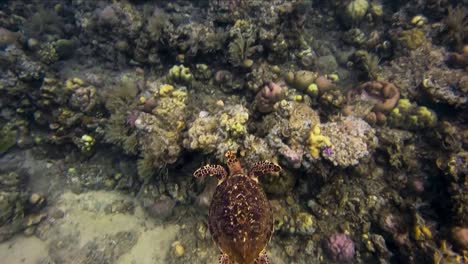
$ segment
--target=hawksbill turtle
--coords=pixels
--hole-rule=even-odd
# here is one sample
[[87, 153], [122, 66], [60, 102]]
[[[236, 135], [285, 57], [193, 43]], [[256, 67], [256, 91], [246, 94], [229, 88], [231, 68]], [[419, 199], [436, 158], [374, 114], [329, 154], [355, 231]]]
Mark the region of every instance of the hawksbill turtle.
[[205, 165], [194, 172], [194, 176], [198, 178], [209, 176], [215, 176], [218, 180], [218, 184], [212, 199], [209, 211], [208, 226], [213, 239], [217, 245], [221, 252], [219, 264], [230, 264], [234, 263], [245, 264], [267, 264], [268, 260], [265, 249], [267, 244], [271, 238], [273, 231], [273, 220], [271, 207], [265, 193], [258, 182], [258, 177], [269, 173], [281, 171], [281, 167], [271, 162], [267, 161], [256, 162], [250, 169], [246, 175], [234, 152], [228, 151], [225, 155], [227, 164], [229, 169], [229, 175], [222, 165]]

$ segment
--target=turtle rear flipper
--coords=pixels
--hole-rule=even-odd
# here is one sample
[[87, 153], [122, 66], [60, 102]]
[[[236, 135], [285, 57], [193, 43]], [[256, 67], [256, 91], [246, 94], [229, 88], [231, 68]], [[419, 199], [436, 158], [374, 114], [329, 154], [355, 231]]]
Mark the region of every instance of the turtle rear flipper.
[[193, 173], [194, 177], [198, 178], [202, 178], [208, 176], [215, 176], [219, 181], [223, 181], [226, 178], [227, 174], [226, 170], [220, 165], [212, 165], [208, 164], [198, 169]]
[[249, 172], [249, 176], [259, 177], [260, 176], [270, 173], [275, 172], [279, 172], [282, 170], [280, 166], [268, 161], [262, 161], [260, 162], [256, 162], [251, 168]]
[[254, 264], [267, 264], [269, 263], [268, 258], [265, 251], [261, 252], [263, 253], [260, 253], [259, 257], [254, 260]]

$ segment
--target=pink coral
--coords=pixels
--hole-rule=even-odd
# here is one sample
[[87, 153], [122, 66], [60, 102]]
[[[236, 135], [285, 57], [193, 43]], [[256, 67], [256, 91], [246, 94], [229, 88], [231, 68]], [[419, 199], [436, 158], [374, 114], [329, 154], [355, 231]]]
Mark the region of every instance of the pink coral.
[[264, 85], [264, 86], [257, 94], [255, 99], [256, 105], [257, 110], [262, 113], [268, 113], [273, 111], [274, 109], [274, 104], [282, 99], [284, 95], [284, 88], [278, 84], [275, 83], [271, 81], [268, 84]]
[[279, 149], [279, 151], [280, 153], [289, 164], [294, 168], [298, 168], [301, 166], [302, 158], [302, 151], [298, 150], [295, 151], [288, 146], [286, 146]]
[[126, 125], [130, 126], [131, 127], [135, 127], [135, 123], [139, 116], [140, 112], [136, 110], [131, 111], [127, 112], [127, 115], [125, 121]]
[[343, 262], [347, 262], [351, 261], [354, 257], [355, 253], [355, 247], [354, 243], [350, 237], [345, 234], [334, 234], [329, 237], [325, 241], [324, 246], [326, 251], [331, 259], [335, 261]]

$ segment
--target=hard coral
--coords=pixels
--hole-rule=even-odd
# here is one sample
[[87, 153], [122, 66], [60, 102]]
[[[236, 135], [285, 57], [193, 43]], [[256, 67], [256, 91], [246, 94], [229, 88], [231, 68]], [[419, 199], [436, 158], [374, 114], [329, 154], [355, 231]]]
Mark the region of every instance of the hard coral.
[[262, 89], [258, 92], [255, 98], [256, 108], [259, 112], [264, 113], [268, 113], [273, 111], [274, 109], [273, 107], [275, 103], [281, 100], [284, 95], [284, 88], [278, 84], [275, 83], [271, 81], [269, 83], [264, 85]]
[[320, 128], [317, 124], [310, 132], [309, 135], [308, 140], [310, 155], [314, 158], [318, 158], [320, 153], [321, 148], [331, 147], [331, 144], [329, 138], [321, 134]]
[[355, 246], [353, 241], [348, 235], [340, 233], [342, 234], [336, 234], [332, 235], [326, 239], [324, 243], [324, 247], [330, 258], [335, 261], [345, 262], [349, 262], [354, 258], [355, 252]]
[[326, 149], [322, 153], [323, 157], [329, 160], [336, 166], [340, 166], [345, 167], [358, 164], [361, 159], [369, 156], [371, 152], [376, 146], [378, 141], [374, 130], [364, 121], [360, 119], [352, 117], [347, 117], [338, 122], [329, 122], [320, 126], [321, 134], [329, 139], [333, 152]]
[[399, 90], [396, 86], [391, 83], [384, 81], [371, 81], [365, 83], [350, 91], [348, 97], [360, 96], [362, 98], [368, 99], [374, 103], [373, 111], [378, 112], [387, 112], [394, 108], [398, 101], [400, 96]]
[[392, 111], [389, 116], [389, 124], [396, 127], [408, 129], [423, 129], [429, 127], [434, 127], [437, 123], [437, 117], [435, 113], [431, 110], [424, 106], [419, 106], [415, 103], [411, 103], [408, 99], [401, 99], [397, 105]]
[[448, 57], [447, 58], [447, 64], [452, 67], [457, 68], [464, 68], [468, 66], [468, 45], [465, 45], [460, 53], [452, 52], [454, 53], [449, 53]]

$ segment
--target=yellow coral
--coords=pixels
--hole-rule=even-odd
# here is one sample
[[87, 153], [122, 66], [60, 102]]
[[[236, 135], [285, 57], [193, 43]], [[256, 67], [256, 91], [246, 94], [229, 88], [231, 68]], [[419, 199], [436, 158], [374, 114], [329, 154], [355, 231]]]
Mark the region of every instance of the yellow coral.
[[433, 112], [426, 107], [424, 106], [422, 106], [417, 108], [417, 113], [421, 120], [423, 120], [426, 125], [431, 126], [435, 124], [437, 120], [437, 118], [434, 112]]
[[81, 150], [87, 152], [91, 151], [91, 150], [95, 143], [95, 139], [91, 136], [87, 134], [85, 134], [81, 137], [80, 142], [80, 146]]
[[234, 26], [236, 28], [245, 28], [249, 27], [250, 23], [247, 20], [241, 19], [237, 20], [236, 19]]
[[220, 121], [222, 126], [225, 127], [226, 131], [230, 133], [232, 136], [236, 137], [241, 136], [246, 134], [246, 129], [245, 125], [247, 121], [249, 116], [248, 113], [242, 112], [238, 113], [237, 112], [234, 116], [230, 116], [226, 113], [221, 114], [221, 119]]
[[84, 83], [85, 82], [81, 79], [76, 77], [72, 78], [71, 78], [66, 81], [66, 89], [73, 90], [83, 85]]
[[301, 228], [307, 228], [309, 227], [313, 224], [313, 220], [312, 215], [309, 214], [304, 212], [302, 212], [297, 215], [296, 220], [297, 225]]
[[309, 85], [307, 89], [307, 93], [312, 96], [317, 96], [318, 94], [318, 88], [317, 84], [313, 83]]
[[164, 84], [160, 86], [159, 93], [160, 96], [168, 96], [170, 92], [171, 93], [174, 89], [174, 86], [173, 86], [169, 84]]
[[321, 135], [320, 127], [316, 124], [312, 130], [311, 130], [309, 135], [308, 140], [310, 155], [314, 158], [318, 158], [320, 153], [320, 149], [325, 146], [329, 147], [332, 145], [328, 137]]
[[412, 106], [411, 102], [407, 99], [400, 99], [398, 102], [397, 107], [403, 111], [401, 112], [408, 112], [409, 110]]
[[172, 96], [180, 102], [185, 103], [185, 101], [187, 98], [187, 92], [182, 90], [177, 90], [172, 93]]
[[413, 228], [413, 235], [415, 240], [419, 241], [429, 239], [429, 240], [432, 239], [432, 233], [430, 230], [427, 226], [423, 225], [416, 224]]

